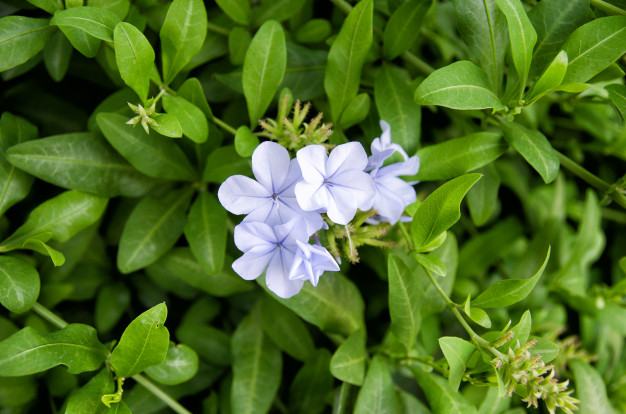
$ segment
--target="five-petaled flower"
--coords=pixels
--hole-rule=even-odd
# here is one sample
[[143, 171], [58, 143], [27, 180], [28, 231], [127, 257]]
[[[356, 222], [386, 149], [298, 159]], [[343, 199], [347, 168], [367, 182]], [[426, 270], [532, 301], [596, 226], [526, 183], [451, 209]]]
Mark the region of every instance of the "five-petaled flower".
[[338, 271], [339, 267], [326, 248], [318, 245], [313, 245], [297, 241], [298, 248], [289, 275], [289, 280], [309, 280], [313, 286], [317, 286], [320, 276], [326, 271]]

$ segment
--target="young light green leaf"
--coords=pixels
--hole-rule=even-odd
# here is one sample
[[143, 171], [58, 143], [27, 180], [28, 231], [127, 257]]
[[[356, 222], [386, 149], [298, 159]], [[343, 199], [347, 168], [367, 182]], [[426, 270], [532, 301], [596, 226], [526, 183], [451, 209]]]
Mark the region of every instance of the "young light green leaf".
[[128, 217], [121, 236], [117, 257], [117, 265], [120, 271], [125, 274], [138, 270], [155, 262], [174, 245], [182, 233], [185, 223], [185, 214], [190, 198], [190, 193], [186, 188], [171, 192], [160, 198], [147, 197], [141, 200]]
[[[167, 113], [176, 117], [182, 128], [183, 134], [196, 143], [203, 143], [208, 139], [209, 131], [207, 118], [203, 112], [196, 106], [182, 97], [171, 95], [165, 95], [162, 100], [164, 109]], [[161, 117], [157, 117], [157, 122], [160, 122]]]
[[[22, 248], [32, 250], [42, 254], [50, 257], [55, 267], [64, 265], [65, 261], [65, 256], [60, 252], [54, 249], [40, 239], [35, 238], [31, 239], [28, 239], [22, 243]], [[44, 238], [47, 238], [49, 233], [44, 236]], [[41, 237], [40, 235], [35, 237]]]
[[109, 394], [115, 392], [115, 387], [113, 377], [110, 369], [104, 368], [69, 398], [66, 408], [65, 413], [69, 414], [80, 413], [101, 414], [108, 413], [107, 408], [101, 401], [102, 395]]
[[361, 93], [351, 99], [348, 105], [345, 109], [340, 118], [338, 124], [341, 129], [346, 129], [363, 121], [369, 113], [371, 100], [368, 93]]
[[97, 55], [101, 43], [100, 39], [90, 35], [84, 31], [76, 27], [70, 26], [59, 26], [62, 32], [63, 32], [74, 48], [88, 58], [92, 58]]
[[[290, 310], [266, 295], [261, 298], [261, 319], [264, 330], [266, 334], [274, 343], [280, 349], [296, 359], [305, 362], [315, 353], [315, 347], [311, 335], [303, 322]], [[285, 335], [288, 331], [289, 335]]]
[[481, 326], [485, 328], [491, 328], [492, 324], [490, 319], [487, 313], [482, 309], [474, 307], [468, 306], [464, 310], [466, 315], [474, 322]]
[[613, 103], [619, 111], [624, 119], [626, 120], [626, 86], [619, 84], [612, 84], [605, 87], [608, 93], [609, 97]]
[[509, 31], [510, 48], [513, 60], [519, 79], [519, 92], [515, 97], [517, 98], [521, 96], [527, 83], [532, 56], [533, 49], [537, 40], [537, 34], [528, 17], [520, 0], [496, 0], [497, 5], [504, 14], [506, 18]]
[[248, 0], [216, 0], [217, 5], [221, 8], [227, 16], [236, 23], [246, 26], [249, 24], [250, 8], [250, 4]]
[[73, 50], [72, 45], [61, 31], [57, 31], [49, 40], [43, 50], [44, 63], [49, 74], [54, 81], [59, 82], [64, 78], [68, 70]]
[[552, 90], [560, 86], [567, 71], [568, 61], [567, 53], [562, 50], [555, 58], [535, 84], [525, 100], [533, 102], [540, 98]]
[[64, 6], [63, 4], [63, 0], [26, 0], [31, 4], [35, 5], [37, 7], [53, 15], [56, 11], [63, 10]]
[[271, 19], [278, 21], [283, 21], [291, 17], [302, 9], [302, 6], [307, 2], [304, 0], [263, 0], [254, 14], [253, 25], [258, 26]]
[[509, 306], [518, 302], [526, 298], [534, 288], [546, 267], [550, 256], [551, 250], [549, 246], [544, 262], [538, 271], [531, 277], [527, 279], [509, 279], [500, 281], [495, 283], [490, 286], [476, 298], [472, 302], [472, 307], [487, 308], [501, 308]]
[[359, 329], [351, 334], [337, 349], [333, 355], [330, 362], [330, 372], [336, 378], [344, 382], [359, 386], [363, 384], [365, 375], [367, 355], [366, 347], [366, 339], [364, 329]]
[[545, 183], [549, 183], [555, 180], [558, 175], [560, 164], [559, 158], [548, 140], [540, 131], [527, 128], [519, 124], [512, 122], [502, 122], [502, 128], [504, 137], [516, 150], [542, 177]]
[[56, 12], [50, 22], [51, 25], [56, 25], [63, 29], [67, 27], [77, 29], [92, 37], [110, 42], [114, 42], [113, 34], [115, 27], [121, 21], [119, 17], [111, 11], [105, 9], [87, 6], [72, 8]]
[[150, 135], [145, 133], [143, 129], [134, 127], [126, 124], [127, 117], [114, 113], [100, 113], [97, 117], [98, 126], [107, 140], [130, 164], [143, 173], [150, 176], [166, 179], [192, 181], [196, 178], [196, 173], [181, 148], [170, 140], [156, 134]]
[[326, 405], [325, 397], [332, 391], [333, 385], [333, 378], [329, 372], [329, 368], [331, 356], [327, 349], [321, 348], [305, 361], [303, 367], [299, 370], [289, 388], [289, 404], [290, 412], [305, 414], [319, 414], [323, 412]]
[[89, 326], [81, 324], [71, 324], [64, 328], [43, 336], [31, 327], [25, 327], [0, 343], [0, 376], [23, 376], [45, 371], [58, 365], [66, 365], [69, 373], [74, 374], [96, 370], [107, 359], [108, 349], [98, 340], [96, 330]]
[[551, 362], [558, 356], [560, 352], [560, 348], [557, 344], [545, 338], [539, 337], [534, 337], [530, 339], [537, 340], [536, 344], [528, 351], [533, 355], [541, 355], [541, 360], [547, 364]]
[[384, 55], [386, 59], [391, 60], [395, 58], [411, 47], [419, 35], [420, 29], [427, 12], [432, 4], [432, 0], [409, 0], [403, 4], [392, 14], [387, 23], [383, 35], [383, 39]]
[[198, 371], [198, 365], [199, 361], [197, 353], [189, 347], [183, 344], [176, 345], [174, 342], [170, 342], [165, 359], [161, 364], [147, 367], [145, 371], [148, 376], [159, 383], [166, 385], [175, 385], [183, 383], [194, 377]]
[[111, 354], [110, 360], [112, 368], [119, 377], [130, 377], [141, 372], [151, 366], [160, 364], [165, 360], [169, 345], [169, 331], [164, 325], [167, 315], [167, 308], [165, 304], [161, 303], [146, 311], [133, 320], [124, 331], [120, 340]]
[[460, 338], [454, 337], [442, 337], [438, 340], [442, 351], [448, 363], [450, 371], [448, 379], [451, 388], [456, 391], [459, 387], [466, 368], [466, 364], [470, 357], [477, 348], [471, 343]]
[[243, 91], [247, 105], [251, 128], [255, 127], [258, 120], [262, 118], [275, 95], [282, 81], [286, 68], [287, 56], [284, 32], [281, 25], [275, 21], [271, 20], [263, 24], [253, 38], [247, 51], [243, 65], [242, 81]]
[[411, 368], [421, 388], [424, 392], [432, 410], [433, 414], [455, 414], [459, 413], [470, 414], [477, 414], [476, 407], [472, 404], [460, 393], [456, 390], [443, 378], [436, 374], [424, 372], [419, 368]]
[[232, 350], [233, 360], [232, 364], [233, 374], [231, 393], [231, 402], [232, 412], [244, 414], [263, 413], [268, 412], [279, 387], [282, 373], [282, 359], [280, 351], [263, 333], [258, 310], [254, 310], [240, 322], [232, 337]]
[[40, 284], [39, 275], [36, 269], [29, 263], [16, 257], [4, 255], [0, 257], [0, 303], [10, 311], [19, 314], [26, 312], [31, 308], [38, 298], [40, 289]]
[[445, 180], [453, 178], [489, 164], [501, 156], [507, 150], [507, 145], [501, 139], [501, 134], [490, 132], [478, 132], [466, 136], [445, 141], [439, 144], [424, 147], [417, 152], [422, 165], [426, 165], [430, 167], [421, 169], [415, 177], [416, 180], [424, 181]]
[[157, 123], [157, 125], [151, 125], [150, 128], [162, 135], [167, 137], [174, 138], [180, 138], [183, 134], [183, 130], [179, 121], [174, 115], [165, 113], [159, 115], [155, 120]]
[[585, 82], [609, 66], [617, 60], [626, 52], [626, 16], [610, 16], [597, 19], [581, 26], [572, 33], [563, 46], [569, 58], [569, 65], [563, 83]]
[[349, 103], [357, 94], [360, 82], [360, 76], [363, 64], [372, 42], [373, 0], [363, 0], [356, 5], [345, 20], [339, 33], [332, 44], [328, 53], [328, 61], [324, 77], [324, 89], [329, 99], [331, 116], [333, 122], [338, 122]]
[[447, 273], [446, 267], [444, 263], [439, 259], [435, 256], [427, 254], [415, 253], [414, 257], [419, 264], [430, 271], [438, 275], [445, 277]]
[[437, 70], [426, 78], [415, 91], [414, 100], [421, 105], [436, 105], [463, 110], [492, 108], [496, 111], [506, 109], [492, 90], [484, 70], [469, 61], [459, 61]]
[[223, 267], [226, 248], [227, 230], [227, 214], [215, 196], [207, 192], [200, 192], [197, 198], [191, 206], [184, 229], [184, 233], [193, 254], [208, 274], [216, 274], [221, 272]]
[[11, 164], [43, 180], [62, 187], [88, 192], [103, 197], [111, 197], [119, 195], [134, 197], [142, 195], [148, 191], [159, 182], [140, 173], [115, 152], [105, 140], [98, 135], [90, 133], [75, 133], [54, 136], [15, 145], [6, 151], [6, 157]]
[[401, 145], [409, 154], [414, 154], [419, 144], [421, 120], [421, 108], [414, 102], [410, 87], [410, 79], [407, 72], [391, 64], [384, 62], [375, 81], [374, 94], [376, 105], [380, 118], [389, 123], [394, 143]]
[[117, 283], [100, 288], [96, 300], [94, 318], [95, 326], [100, 333], [108, 333], [116, 324], [127, 310], [131, 300], [128, 288], [122, 283]]
[[253, 134], [247, 126], [243, 125], [237, 129], [235, 136], [234, 143], [235, 149], [240, 156], [246, 158], [251, 156], [256, 148], [259, 144], [259, 138]]
[[203, 0], [174, 0], [170, 6], [159, 34], [162, 47], [163, 80], [166, 84], [170, 84], [187, 63], [200, 51], [207, 33], [207, 15]]
[[18, 16], [7, 16], [0, 19], [0, 72], [13, 68], [24, 63], [37, 54], [44, 46], [49, 37], [54, 33], [54, 29], [50, 27], [48, 19], [43, 19]]
[[241, 157], [237, 152], [233, 145], [220, 147], [211, 152], [207, 160], [206, 166], [203, 175], [203, 182], [221, 183], [229, 177], [236, 174], [247, 175], [251, 175], [251, 163], [250, 159]]
[[129, 23], [122, 22], [115, 27], [114, 32], [114, 43], [116, 62], [121, 76], [125, 83], [135, 91], [143, 103], [147, 100], [150, 83], [150, 71], [155, 59], [155, 54], [149, 42], [143, 34], [136, 27]]
[[576, 396], [580, 401], [579, 409], [581, 413], [598, 413], [615, 414], [616, 412], [612, 406], [607, 395], [606, 387], [602, 377], [599, 373], [586, 362], [579, 360], [573, 360], [571, 364], [577, 391]]
[[421, 249], [427, 246], [459, 220], [460, 216], [460, 204], [467, 191], [481, 178], [481, 174], [467, 174], [449, 181], [430, 194], [417, 209], [411, 225], [411, 235], [416, 251], [421, 251]]
[[396, 338], [405, 346], [406, 350], [411, 350], [416, 339], [420, 327], [421, 321], [420, 309], [422, 300], [422, 291], [418, 281], [400, 258], [396, 255], [390, 254], [388, 258], [389, 305], [389, 309], [391, 320], [391, 331]]
[[[199, 108], [200, 108], [207, 118], [212, 121], [213, 117], [212, 111], [207, 101], [202, 85], [198, 79], [199, 78], [188, 78], [181, 86], [178, 90], [177, 95], [185, 99]], [[212, 142], [217, 142], [216, 138], [212, 136]]]
[[458, 26], [461, 37], [467, 45], [473, 58], [485, 71], [492, 91], [498, 95], [501, 88], [504, 66], [504, 59], [506, 55], [508, 36], [505, 17], [496, 4], [494, 0], [453, 0], [457, 12]]
[[354, 412], [356, 414], [395, 414], [399, 413], [398, 402], [396, 398], [394, 385], [388, 368], [382, 356], [378, 355], [373, 357], [362, 387], [359, 392], [356, 402]]

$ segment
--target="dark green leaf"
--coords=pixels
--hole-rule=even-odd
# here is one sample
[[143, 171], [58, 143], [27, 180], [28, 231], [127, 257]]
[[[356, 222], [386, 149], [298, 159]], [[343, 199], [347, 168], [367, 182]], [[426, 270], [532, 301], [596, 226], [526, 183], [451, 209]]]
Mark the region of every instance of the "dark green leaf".
[[401, 259], [391, 253], [388, 257], [389, 303], [389, 309], [391, 320], [391, 330], [395, 337], [404, 345], [407, 350], [412, 350], [421, 323], [420, 306], [421, 308], [422, 291], [417, 280]]
[[148, 367], [145, 371], [148, 376], [161, 384], [170, 385], [174, 385], [186, 382], [195, 376], [198, 371], [198, 355], [194, 350], [183, 344], [177, 344], [170, 342], [165, 359], [161, 364]]
[[411, 368], [421, 388], [424, 392], [432, 410], [433, 414], [455, 414], [459, 413], [468, 414], [476, 414], [477, 410], [462, 394], [453, 389], [447, 381], [438, 375], [431, 373], [427, 373], [418, 368]]
[[102, 395], [114, 393], [115, 389], [113, 378], [111, 372], [108, 368], [103, 368], [97, 375], [93, 377], [82, 387], [77, 392], [72, 395], [68, 401], [65, 413], [70, 414], [88, 413], [93, 414], [103, 414], [108, 411], [106, 406], [102, 403], [101, 399]]
[[323, 42], [332, 32], [332, 27], [329, 21], [324, 19], [311, 19], [295, 31], [294, 37], [297, 42], [306, 44], [311, 43], [313, 44]]
[[88, 3], [89, 5], [94, 7], [106, 9], [111, 11], [118, 15], [119, 19], [125, 19], [128, 14], [130, 7], [130, 0], [89, 0]]
[[36, 269], [29, 263], [16, 257], [4, 255], [0, 257], [0, 303], [6, 308], [12, 312], [19, 314], [28, 311], [36, 301], [39, 295], [40, 285], [39, 275]]
[[299, 11], [306, 2], [305, 0], [263, 0], [260, 7], [255, 12], [254, 21], [254, 25], [257, 26], [271, 19], [278, 21], [282, 21], [289, 18]]
[[399, 413], [399, 408], [395, 393], [395, 388], [389, 370], [382, 356], [376, 355], [372, 360], [362, 387], [359, 392], [356, 402], [354, 412], [356, 414], [394, 414]]
[[49, 369], [58, 365], [64, 365], [68, 367], [68, 373], [75, 374], [95, 370], [100, 367], [107, 357], [108, 351], [104, 345], [98, 340], [96, 330], [89, 326], [81, 324], [71, 324], [64, 328], [43, 336], [31, 327], [24, 328], [0, 343], [0, 376], [21, 376], [41, 372]]
[[498, 194], [501, 180], [498, 173], [493, 164], [489, 164], [476, 172], [483, 174], [483, 178], [473, 186], [473, 190], [467, 194], [467, 203], [472, 220], [476, 226], [484, 226], [498, 208], [499, 202]]
[[289, 395], [289, 402], [290, 412], [295, 412], [305, 414], [319, 414], [323, 412], [326, 405], [325, 399], [328, 393], [332, 391], [333, 383], [333, 377], [329, 374], [330, 355], [327, 349], [321, 348], [311, 358], [307, 360], [303, 366], [298, 372], [290, 386]]
[[[448, 295], [452, 292], [452, 288], [455, 283], [458, 261], [458, 244], [453, 232], [442, 233], [447, 236], [440, 246], [430, 254], [443, 262], [446, 267], [447, 273], [445, 278], [438, 279], [441, 287]], [[429, 315], [433, 313], [440, 313], [446, 308], [446, 304], [434, 287], [422, 267], [417, 265], [416, 261], [411, 261], [406, 264], [412, 271], [413, 276], [419, 281], [423, 295], [422, 294], [421, 312], [423, 321]]]
[[427, 12], [432, 4], [432, 0], [409, 0], [401, 5], [391, 16], [386, 24], [383, 36], [384, 55], [386, 59], [391, 60], [398, 56], [411, 47], [419, 35], [420, 29]]
[[26, 376], [24, 377], [0, 377], [0, 406], [2, 406], [4, 410], [10, 412], [12, 407], [16, 407], [23, 406], [37, 397], [37, 383], [32, 376]]
[[63, 32], [74, 48], [84, 55], [89, 58], [95, 57], [98, 53], [101, 42], [101, 40], [88, 34], [84, 31], [76, 27], [70, 26], [60, 26], [61, 31]]
[[13, 68], [24, 63], [37, 54], [44, 46], [49, 37], [54, 33], [54, 29], [50, 27], [48, 19], [42, 19], [19, 16], [7, 16], [0, 19], [0, 72]]
[[57, 11], [50, 22], [51, 25], [56, 25], [63, 29], [67, 27], [77, 29], [92, 37], [110, 42], [113, 42], [113, 32], [117, 24], [120, 23], [120, 18], [114, 13], [108, 10], [94, 7], [82, 6], [83, 7], [70, 8], [65, 10]]
[[96, 301], [94, 317], [95, 325], [99, 332], [106, 333], [110, 331], [116, 324], [127, 310], [130, 303], [130, 292], [123, 283], [108, 285], [99, 290]]
[[222, 271], [225, 256], [227, 232], [227, 224], [228, 218], [226, 212], [216, 198], [211, 194], [207, 192], [200, 192], [197, 198], [192, 205], [188, 215], [184, 230], [184, 233], [193, 254], [208, 274], [216, 274]]
[[439, 344], [448, 363], [450, 370], [448, 380], [451, 388], [456, 391], [458, 389], [466, 369], [466, 364], [470, 357], [477, 348], [471, 343], [460, 338], [454, 337], [441, 337], [439, 340]]
[[216, 0], [217, 4], [231, 20], [242, 25], [247, 26], [249, 22], [250, 8], [250, 4], [248, 0]]
[[222, 331], [211, 326], [193, 322], [189, 322], [180, 326], [176, 331], [176, 337], [187, 345], [195, 350], [201, 359], [215, 366], [229, 366], [231, 363], [231, 344], [230, 335]]
[[365, 93], [361, 93], [354, 97], [349, 103], [342, 114], [338, 124], [340, 128], [345, 129], [362, 122], [366, 118], [369, 113], [370, 104], [371, 100], [369, 94]]
[[51, 14], [54, 14], [55, 12], [64, 8], [63, 1], [61, 0], [26, 0], [30, 3], [46, 11]]
[[148, 367], [160, 364], [165, 360], [169, 344], [169, 332], [164, 325], [167, 315], [167, 308], [165, 304], [161, 303], [146, 311], [132, 321], [125, 330], [119, 342], [112, 352], [110, 359], [111, 364], [116, 374], [122, 377], [130, 377], [141, 372]]
[[576, 396], [580, 401], [579, 409], [581, 413], [599, 413], [614, 414], [615, 412], [608, 398], [605, 384], [601, 375], [586, 362], [579, 360], [574, 360], [570, 363], [573, 371], [577, 391]]
[[228, 38], [229, 57], [231, 64], [238, 66], [243, 64], [245, 58], [246, 52], [251, 41], [251, 36], [249, 32], [245, 29], [241, 27], [234, 27], [230, 32]]
[[619, 84], [612, 84], [605, 87], [608, 93], [609, 97], [613, 103], [617, 108], [621, 114], [624, 119], [626, 119], [626, 86]]
[[131, 24], [123, 22], [116, 26], [114, 32], [114, 43], [116, 62], [122, 78], [126, 84], [134, 90], [142, 101], [145, 102], [148, 96], [150, 81], [150, 72], [155, 59], [155, 54], [149, 42], [143, 34], [136, 27]]
[[[171, 95], [165, 95], [163, 98], [163, 107], [167, 113], [176, 117], [182, 128], [183, 134], [196, 143], [202, 143], [206, 141], [209, 135], [208, 122], [204, 113], [196, 106], [182, 97]], [[160, 122], [162, 117], [158, 117], [156, 122]]]
[[203, 181], [216, 183], [220, 184], [229, 177], [236, 174], [247, 175], [251, 175], [251, 163], [249, 158], [244, 158], [237, 154], [235, 147], [231, 145], [218, 148], [209, 155], [205, 169], [203, 173]]
[[57, 31], [49, 40], [43, 50], [44, 63], [48, 72], [54, 81], [59, 82], [64, 78], [69, 66], [73, 50], [72, 45], [61, 31]]
[[362, 328], [351, 334], [338, 348], [333, 355], [330, 362], [330, 371], [334, 377], [342, 381], [359, 386], [363, 384], [366, 367], [366, 361], [368, 356], [365, 347], [366, 343], [365, 332]]

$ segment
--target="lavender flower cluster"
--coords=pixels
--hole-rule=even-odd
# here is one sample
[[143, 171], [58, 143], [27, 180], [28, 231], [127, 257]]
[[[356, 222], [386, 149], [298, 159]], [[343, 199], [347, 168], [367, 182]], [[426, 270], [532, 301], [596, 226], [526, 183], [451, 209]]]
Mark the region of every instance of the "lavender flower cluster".
[[[322, 228], [328, 228], [320, 213], [325, 213], [332, 222], [346, 226], [354, 217], [358, 210], [367, 211], [373, 208], [377, 212], [372, 221], [395, 223], [400, 219], [406, 206], [416, 201], [416, 193], [411, 184], [398, 177], [416, 174], [419, 168], [419, 157], [409, 157], [400, 145], [391, 142], [390, 127], [385, 121], [381, 121], [382, 135], [373, 141], [369, 159], [361, 143], [351, 142], [336, 146], [329, 155], [323, 145], [308, 145], [297, 152], [295, 159], [291, 159], [287, 150], [279, 144], [267, 141], [259, 145], [252, 155], [252, 170], [256, 180], [240, 175], [231, 176], [219, 187], [218, 198], [225, 209], [234, 214], [246, 214], [245, 218], [234, 230], [235, 245], [245, 254], [233, 262], [234, 271], [246, 280], [254, 280], [265, 271], [267, 287], [281, 298], [288, 298], [298, 293], [307, 279], [315, 287], [324, 271], [338, 271], [339, 266], [325, 247], [318, 244], [309, 244], [309, 238]], [[383, 163], [397, 151], [405, 161], [387, 165]]]

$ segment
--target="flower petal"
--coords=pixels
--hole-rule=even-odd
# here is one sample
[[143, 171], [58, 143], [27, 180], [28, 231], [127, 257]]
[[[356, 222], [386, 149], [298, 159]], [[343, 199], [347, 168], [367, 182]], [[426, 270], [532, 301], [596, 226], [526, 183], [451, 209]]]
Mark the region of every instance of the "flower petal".
[[356, 170], [346, 170], [332, 178], [330, 190], [334, 197], [336, 190], [349, 191], [354, 200], [355, 207], [365, 211], [370, 209], [377, 191], [370, 175], [362, 171]]
[[254, 175], [259, 183], [265, 187], [271, 193], [277, 193], [284, 183], [288, 173], [290, 161], [289, 153], [283, 146], [273, 142], [267, 141], [260, 144], [255, 150], [252, 156], [252, 168]]
[[325, 212], [327, 208], [329, 194], [326, 186], [321, 183], [319, 184], [312, 184], [305, 181], [301, 181], [296, 184], [295, 189], [296, 198], [299, 205], [303, 210], [308, 211]]
[[326, 165], [326, 180], [341, 172], [352, 169], [359, 170], [364, 170], [368, 162], [366, 153], [362, 145], [358, 142], [347, 142], [349, 143], [342, 144], [334, 148], [329, 155], [327, 164]]
[[276, 236], [272, 227], [262, 222], [242, 222], [234, 228], [234, 240], [236, 245], [241, 251], [245, 252], [257, 246], [273, 246], [277, 243]]
[[223, 207], [230, 212], [234, 214], [248, 214], [266, 203], [271, 202], [271, 193], [259, 183], [251, 178], [240, 175], [236, 175], [228, 178], [220, 187], [218, 191], [218, 198]]
[[380, 168], [380, 169], [377, 175], [379, 176], [383, 175], [404, 176], [411, 176], [416, 175], [418, 171], [420, 166], [420, 160], [418, 156], [413, 156], [406, 161], [393, 164]]
[[242, 256], [233, 262], [232, 267], [235, 272], [241, 277], [246, 280], [252, 280], [257, 278], [267, 268], [270, 261], [275, 254], [275, 249], [269, 250], [260, 246], [258, 246], [248, 251]]
[[266, 272], [266, 283], [268, 288], [278, 296], [282, 298], [288, 298], [293, 296], [299, 292], [303, 285], [303, 280], [289, 280], [289, 272], [294, 259], [294, 254], [284, 249], [279, 249], [270, 261], [269, 265]]
[[372, 207], [377, 210], [378, 214], [384, 218], [384, 221], [394, 224], [399, 220], [406, 206], [416, 201], [416, 193], [413, 187], [403, 180], [399, 178], [391, 176], [387, 176], [376, 180], [375, 181], [378, 192], [377, 196]]
[[313, 184], [321, 184], [326, 176], [326, 163], [328, 158], [327, 156], [325, 147], [318, 145], [308, 145], [298, 151], [296, 155], [301, 171], [303, 179], [307, 182]]
[[327, 214], [331, 221], [341, 225], [345, 225], [353, 219], [357, 211], [357, 207], [351, 191], [344, 189], [333, 189], [329, 202]]
[[308, 241], [309, 235], [307, 231], [306, 221], [301, 217], [297, 217], [287, 223], [273, 227], [276, 235], [276, 239], [281, 243], [287, 247], [292, 246], [295, 251], [296, 240], [304, 241]]

